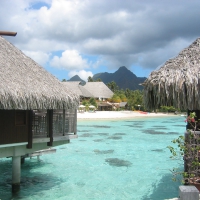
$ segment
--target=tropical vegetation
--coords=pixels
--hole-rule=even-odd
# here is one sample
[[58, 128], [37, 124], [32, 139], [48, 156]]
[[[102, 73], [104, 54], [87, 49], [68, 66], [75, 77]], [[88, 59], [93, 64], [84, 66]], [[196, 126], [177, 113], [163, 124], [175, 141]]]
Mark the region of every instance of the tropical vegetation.
[[178, 145], [176, 147], [172, 146], [168, 146], [169, 149], [172, 154], [171, 158], [175, 158], [175, 159], [179, 158], [183, 161], [184, 159], [184, 170], [180, 170], [176, 168], [175, 167], [172, 171], [173, 175], [173, 180], [175, 180], [176, 181], [180, 174], [182, 176], [182, 180], [184, 184], [195, 185], [197, 188], [197, 183], [199, 186], [200, 180], [200, 143], [199, 124], [200, 120], [196, 118], [196, 113], [192, 111], [185, 121], [186, 122], [188, 123], [187, 127], [187, 131], [184, 136], [180, 136], [176, 139], [175, 139], [171, 142]]
[[91, 105], [96, 107], [97, 108], [98, 107], [97, 104], [96, 100], [92, 97], [93, 98], [91, 98], [88, 100], [84, 100], [82, 101], [82, 105], [84, 105], [87, 111], [89, 109], [89, 105], [90, 107]]
[[108, 86], [110, 90], [112, 90], [114, 94], [112, 98], [111, 97], [110, 102], [117, 103], [123, 102], [127, 102], [127, 109], [130, 110], [135, 110], [144, 109], [143, 104], [143, 91], [139, 90], [135, 90], [125, 89], [127, 90], [120, 89], [114, 81], [111, 82], [106, 85]]
[[[127, 102], [127, 109], [130, 110], [145, 110], [147, 111], [145, 107], [144, 108], [143, 97], [143, 91], [139, 90], [135, 90], [125, 89], [127, 90], [120, 89], [114, 81], [111, 82], [106, 85], [108, 86], [110, 90], [112, 90], [114, 94], [112, 98], [108, 100], [110, 100], [110, 102], [118, 103], [123, 102]], [[177, 111], [180, 112], [180, 110], [178, 110], [172, 106], [162, 106], [157, 110], [155, 111], [170, 113], [168, 112], [173, 112]]]

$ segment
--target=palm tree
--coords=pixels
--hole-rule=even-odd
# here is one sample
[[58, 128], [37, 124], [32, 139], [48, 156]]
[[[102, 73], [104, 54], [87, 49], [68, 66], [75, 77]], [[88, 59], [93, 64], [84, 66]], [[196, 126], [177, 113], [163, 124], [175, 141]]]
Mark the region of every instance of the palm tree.
[[112, 90], [114, 92], [118, 90], [119, 88], [115, 82], [113, 81], [109, 83], [107, 83], [107, 85], [111, 91]]
[[93, 80], [91, 76], [88, 77], [88, 82], [93, 82]]
[[96, 81], [95, 79], [95, 82], [102, 82], [102, 81], [99, 77]]
[[62, 82], [67, 82], [67, 80], [66, 79], [62, 79]]

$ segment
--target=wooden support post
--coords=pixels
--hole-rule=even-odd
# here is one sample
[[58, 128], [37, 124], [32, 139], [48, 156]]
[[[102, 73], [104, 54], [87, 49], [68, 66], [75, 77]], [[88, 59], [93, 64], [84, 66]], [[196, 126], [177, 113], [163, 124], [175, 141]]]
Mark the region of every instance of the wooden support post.
[[0, 35], [9, 36], [16, 36], [17, 34], [17, 32], [4, 31], [0, 31]]
[[28, 112], [28, 141], [27, 148], [30, 149], [32, 148], [32, 144], [33, 136], [32, 130], [33, 116], [33, 112], [34, 111], [30, 110]]
[[20, 184], [21, 168], [21, 156], [13, 156], [12, 159], [12, 192], [15, 193], [19, 191], [20, 189]]
[[48, 124], [47, 122], [48, 128], [48, 135], [50, 139], [50, 142], [47, 143], [47, 146], [52, 146], [53, 144], [53, 110], [47, 110], [48, 120]]
[[21, 164], [24, 164], [25, 162], [25, 157], [21, 156]]
[[75, 109], [75, 113], [74, 117], [73, 121], [74, 119], [74, 133], [76, 136], [77, 132], [77, 109]]
[[65, 109], [63, 109], [63, 137], [65, 134]]

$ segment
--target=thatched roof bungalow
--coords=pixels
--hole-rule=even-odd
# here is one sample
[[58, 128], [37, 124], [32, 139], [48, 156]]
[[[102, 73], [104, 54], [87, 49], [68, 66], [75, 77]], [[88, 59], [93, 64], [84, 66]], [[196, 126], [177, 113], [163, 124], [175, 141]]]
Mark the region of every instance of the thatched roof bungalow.
[[49, 148], [49, 146], [55, 146], [67, 143], [69, 143], [70, 139], [77, 137], [76, 133], [77, 119], [76, 110], [79, 103], [79, 96], [74, 93], [65, 86], [57, 79], [25, 54], [2, 37], [0, 35], [0, 146], [1, 152], [0, 157], [13, 157], [13, 174], [12, 187], [13, 191], [17, 191], [19, 189], [20, 181], [20, 158], [25, 155], [36, 151]]
[[89, 98], [93, 97], [93, 96], [88, 90], [83, 87], [85, 86], [82, 86], [80, 81], [67, 81], [65, 82], [61, 82], [66, 86], [70, 89], [70, 90], [74, 92], [78, 95], [79, 95], [80, 99], [80, 100], [84, 98]]
[[98, 110], [103, 111], [112, 111], [113, 105], [111, 103], [103, 101], [101, 101], [97, 103], [98, 107]]
[[82, 101], [84, 99], [94, 98], [100, 100], [100, 102], [98, 102], [98, 110], [112, 110], [112, 105], [106, 103], [105, 100], [106, 99], [110, 98], [113, 96], [113, 92], [102, 82], [87, 82], [83, 87], [80, 83], [82, 82], [78, 81], [65, 81], [67, 82], [62, 82], [62, 83], [73, 91], [77, 93], [80, 97], [80, 101]]
[[113, 92], [102, 82], [87, 82], [83, 87], [92, 94], [94, 98], [105, 99], [111, 98], [113, 96]]
[[153, 71], [143, 84], [144, 88], [144, 102], [147, 109], [153, 110], [162, 106], [173, 106], [182, 110], [200, 110], [200, 38], [196, 39], [189, 47], [184, 49], [174, 58], [170, 59], [162, 66], [157, 70]]
[[[25, 142], [29, 143], [29, 148], [31, 148], [33, 140], [31, 133], [33, 137], [39, 134], [34, 126], [42, 120], [42, 118], [38, 116], [43, 116], [46, 129], [43, 132], [44, 136], [47, 132], [47, 120], [49, 113], [52, 113], [52, 118], [56, 116], [56, 110], [59, 112], [70, 109], [75, 111], [79, 102], [79, 97], [61, 84], [61, 82], [30, 58], [2, 37], [0, 37], [0, 128], [5, 127], [0, 131], [1, 135], [0, 140], [0, 145], [4, 144], [8, 144]], [[13, 126], [9, 126], [10, 121], [12, 118], [13, 115], [13, 122], [18, 130], [20, 125], [21, 126], [27, 125], [24, 129], [28, 129], [19, 137], [13, 136], [15, 129], [11, 130]], [[33, 126], [28, 136], [27, 133], [29, 126]], [[53, 120], [54, 126], [54, 131], [56, 126]], [[33, 117], [32, 121], [29, 120]], [[41, 127], [37, 127], [38, 130]]]
[[[145, 104], [146, 108], [151, 109], [155, 109], [161, 106], [173, 106], [182, 110], [187, 110], [188, 117], [191, 112], [196, 112], [196, 123], [200, 118], [200, 37], [189, 46], [189, 47], [184, 49], [174, 58], [169, 60], [159, 69], [151, 73], [147, 80], [143, 83], [144, 87], [144, 96]], [[184, 153], [183, 157], [184, 163], [184, 172], [186, 172], [189, 185], [195, 185], [199, 177], [199, 172], [200, 168], [198, 167], [199, 161], [199, 133], [200, 127], [199, 122], [194, 124], [189, 122], [187, 122], [186, 130], [191, 128], [192, 132], [186, 131], [185, 134], [184, 146], [187, 151], [183, 150], [182, 153]], [[195, 128], [197, 132], [193, 132], [194, 128]], [[190, 180], [196, 180], [191, 183]], [[184, 175], [184, 181], [186, 181]], [[179, 147], [180, 149], [183, 147]]]

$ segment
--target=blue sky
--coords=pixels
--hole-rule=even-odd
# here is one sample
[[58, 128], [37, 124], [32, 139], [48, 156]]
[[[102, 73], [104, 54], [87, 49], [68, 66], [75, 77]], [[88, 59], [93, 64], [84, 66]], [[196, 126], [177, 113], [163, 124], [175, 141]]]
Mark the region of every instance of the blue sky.
[[16, 31], [17, 37], [5, 37], [27, 55], [32, 58], [60, 80], [64, 79], [68, 79], [75, 75], [79, 75], [82, 79], [87, 80], [88, 76], [92, 76], [97, 73], [105, 72], [114, 73], [120, 66], [125, 66], [139, 77], [147, 77], [154, 70], [163, 64], [169, 59], [176, 56], [183, 49], [190, 45], [200, 34], [200, 0], [195, 0], [191, 1], [187, 0], [176, 1], [168, 0], [144, 0], [142, 1], [134, 0], [51, 0], [1, 0], [0, 13], [0, 18], [1, 30]]

